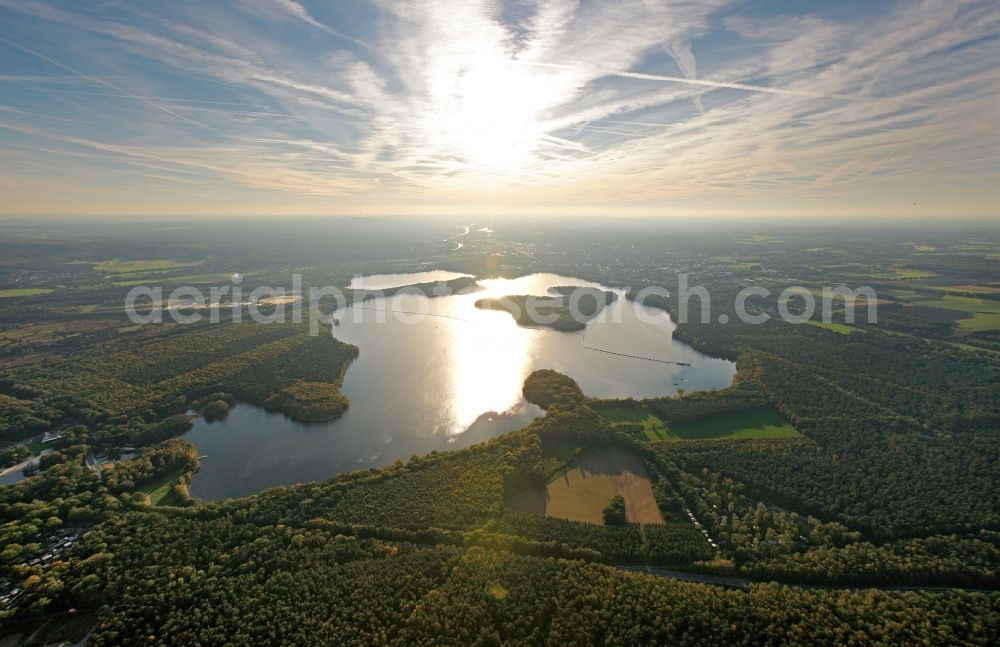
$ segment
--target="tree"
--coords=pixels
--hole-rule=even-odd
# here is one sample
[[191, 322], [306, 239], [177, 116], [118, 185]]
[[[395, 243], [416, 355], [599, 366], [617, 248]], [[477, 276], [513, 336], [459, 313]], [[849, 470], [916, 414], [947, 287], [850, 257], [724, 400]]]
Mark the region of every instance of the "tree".
[[626, 524], [626, 514], [625, 501], [620, 495], [616, 495], [611, 501], [609, 505], [604, 509], [603, 513], [604, 523], [607, 525], [618, 526]]

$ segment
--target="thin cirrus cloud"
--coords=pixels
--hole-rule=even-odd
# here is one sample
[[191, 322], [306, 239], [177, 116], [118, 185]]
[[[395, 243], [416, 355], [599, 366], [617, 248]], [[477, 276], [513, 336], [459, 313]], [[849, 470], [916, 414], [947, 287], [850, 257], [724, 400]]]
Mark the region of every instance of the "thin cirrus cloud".
[[991, 215], [996, 209], [999, 146], [997, 61], [1000, 12], [992, 2], [839, 3], [835, 9], [805, 13], [783, 3], [558, 0], [456, 1], [375, 0], [335, 4], [289, 0], [243, 0], [231, 6], [198, 3], [100, 4], [0, 0], [0, 188], [6, 213], [450, 213], [476, 209], [499, 213], [787, 213], [792, 214]]

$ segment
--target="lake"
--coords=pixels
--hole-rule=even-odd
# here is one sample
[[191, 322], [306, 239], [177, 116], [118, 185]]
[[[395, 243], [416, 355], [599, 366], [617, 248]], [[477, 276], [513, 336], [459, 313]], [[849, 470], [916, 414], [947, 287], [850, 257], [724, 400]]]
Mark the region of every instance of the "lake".
[[[341, 472], [385, 465], [418, 454], [464, 447], [528, 425], [542, 410], [521, 398], [522, 381], [535, 369], [552, 368], [575, 378], [586, 395], [600, 397], [647, 397], [728, 387], [736, 371], [734, 363], [705, 355], [672, 338], [673, 323], [665, 312], [636, 305], [621, 296], [589, 323], [583, 332], [571, 333], [518, 326], [509, 313], [475, 308], [477, 299], [515, 294], [545, 295], [554, 286], [611, 288], [569, 277], [535, 273], [521, 278], [479, 280], [479, 291], [436, 298], [409, 294], [367, 301], [337, 312], [340, 324], [332, 329], [334, 337], [359, 347], [360, 354], [347, 371], [342, 390], [352, 403], [344, 417], [328, 423], [306, 425], [243, 403], [234, 407], [226, 419], [209, 423], [200, 418], [184, 437], [194, 443], [205, 458], [190, 487], [194, 496], [209, 499], [248, 495], [272, 486], [327, 479]], [[381, 289], [454, 278], [465, 275], [437, 271], [409, 274], [356, 277], [351, 288]]]

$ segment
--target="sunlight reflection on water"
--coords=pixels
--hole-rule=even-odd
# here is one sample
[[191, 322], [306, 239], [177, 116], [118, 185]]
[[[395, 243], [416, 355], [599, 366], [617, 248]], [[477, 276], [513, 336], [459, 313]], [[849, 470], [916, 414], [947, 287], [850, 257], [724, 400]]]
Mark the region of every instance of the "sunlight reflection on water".
[[[665, 313], [650, 308], [639, 311], [622, 296], [609, 306], [605, 317], [591, 321], [582, 334], [518, 326], [507, 312], [476, 309], [477, 299], [514, 294], [546, 295], [555, 286], [602, 287], [593, 283], [551, 274], [536, 274], [511, 280], [495, 279], [479, 281], [481, 290], [434, 299], [412, 294], [363, 302], [336, 313], [342, 323], [331, 330], [338, 339], [359, 346], [360, 354], [347, 371], [342, 389], [352, 404], [342, 419], [307, 426], [247, 405], [238, 405], [226, 420], [210, 423], [199, 419], [187, 436], [208, 458], [190, 486], [194, 496], [211, 499], [250, 494], [267, 487], [328, 478], [345, 471], [382, 466], [414, 454], [465, 447], [527, 425], [542, 410], [522, 400], [522, 381], [534, 370], [551, 367], [574, 378], [588, 396], [612, 398], [666, 396], [682, 388], [689, 391], [728, 387], [736, 370], [732, 362], [706, 356], [671, 338], [674, 325]], [[366, 276], [354, 284], [372, 289], [454, 278], [455, 274]], [[405, 323], [388, 310], [429, 313], [414, 323]], [[662, 361], [649, 361], [609, 353], [652, 357]]]
[[[553, 346], [560, 345], [568, 360], [589, 372], [615, 371], [622, 359], [645, 363], [638, 359], [617, 357], [598, 350], [668, 361], [688, 361], [673, 356], [681, 346], [670, 339], [674, 326], [667, 314], [644, 308], [641, 319], [634, 304], [624, 299], [624, 290], [614, 290], [620, 297], [589, 323], [584, 333], [570, 333], [518, 326], [509, 313], [475, 308], [478, 299], [524, 294], [540, 296], [550, 295], [550, 289], [559, 286], [585, 287], [612, 290], [600, 284], [552, 274], [535, 274], [513, 279], [480, 279], [478, 292], [429, 299], [421, 295], [401, 294], [352, 306], [337, 314], [345, 324], [332, 330], [339, 339], [356, 344], [365, 352], [365, 339], [355, 336], [358, 326], [382, 325], [412, 327], [432, 325], [438, 338], [433, 345], [441, 355], [441, 376], [422, 375], [432, 389], [439, 380], [451, 403], [442, 426], [451, 434], [460, 434], [485, 412], [508, 412], [521, 402], [521, 387], [528, 374], [551, 359]], [[359, 288], [379, 289], [454, 278], [465, 275], [443, 272], [357, 277], [351, 284]], [[622, 391], [587, 390], [588, 395], [609, 396], [664, 394], [664, 390], [632, 392], [626, 388]], [[577, 370], [568, 372], [586, 386], [588, 376]], [[658, 368], [664, 375], [679, 366], [662, 364]], [[628, 374], [618, 374], [618, 379], [628, 385]], [[403, 329], [400, 335], [416, 334]], [[411, 313], [427, 313], [422, 318]]]

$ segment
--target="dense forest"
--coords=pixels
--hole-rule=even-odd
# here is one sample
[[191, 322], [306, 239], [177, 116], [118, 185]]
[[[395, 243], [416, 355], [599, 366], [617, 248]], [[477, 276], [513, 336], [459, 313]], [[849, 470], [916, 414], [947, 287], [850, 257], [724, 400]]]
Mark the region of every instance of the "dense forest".
[[[406, 522], [404, 506], [386, 516], [363, 504], [352, 492], [376, 489], [371, 499], [388, 494], [383, 485], [405, 478], [396, 495], [408, 486], [431, 487], [445, 475], [439, 472], [477, 458], [477, 465], [488, 465], [490, 453], [504, 454], [521, 444], [506, 439], [466, 453], [427, 458], [412, 469], [340, 478], [340, 487], [319, 485], [277, 490], [246, 500], [184, 508], [149, 509], [140, 499], [110, 496], [88, 471], [63, 464], [6, 491], [0, 510], [31, 525], [57, 527], [60, 516], [89, 528], [57, 565], [18, 568], [26, 578], [25, 611], [30, 615], [69, 605], [98, 612], [93, 644], [258, 644], [267, 642], [369, 644], [372, 640], [408, 644], [605, 644], [716, 644], [720, 641], [751, 642], [761, 635], [783, 641], [989, 644], [1000, 626], [1000, 598], [995, 595], [954, 592], [938, 594], [840, 590], [804, 590], [776, 585], [754, 585], [746, 589], [730, 589], [625, 572], [595, 563], [584, 554], [546, 557], [539, 544], [519, 543], [495, 523], [468, 534], [383, 529], [362, 524], [329, 522], [347, 510], [367, 510], [354, 519]], [[440, 504], [424, 512], [420, 522], [462, 527], [463, 510], [453, 514]], [[59, 480], [57, 505], [43, 505], [32, 497]], [[316, 507], [319, 499], [337, 500], [337, 490], [350, 499], [340, 508]], [[267, 606], [246, 602], [269, 599]], [[408, 499], [410, 505], [428, 491]]]
[[[255, 587], [252, 573], [276, 573], [290, 568], [288, 586], [310, 571], [297, 548], [330, 550], [329, 565], [363, 558], [356, 555], [332, 556], [364, 544], [393, 559], [410, 553], [409, 543], [422, 555], [451, 555], [460, 562], [472, 554], [515, 553], [525, 560], [556, 558], [611, 564], [655, 564], [747, 578], [853, 585], [943, 585], [996, 588], [997, 534], [943, 535], [876, 545], [858, 531], [842, 524], [765, 505], [744, 484], [705, 469], [685, 470], [675, 450], [679, 446], [699, 446], [704, 442], [647, 444], [615, 431], [586, 402], [552, 403], [546, 415], [524, 430], [464, 450], [426, 456], [385, 468], [341, 475], [329, 481], [269, 490], [253, 497], [175, 508], [150, 508], [148, 498], [128, 494], [128, 481], [137, 484], [192, 458], [186, 444], [171, 440], [111, 469], [99, 480], [81, 465], [83, 453], [69, 450], [39, 475], [4, 490], [0, 506], [10, 548], [4, 556], [8, 572], [28, 582], [22, 608], [30, 614], [53, 608], [101, 606], [103, 640], [134, 640], [135, 614], [156, 595], [162, 608], [185, 608], [218, 587]], [[608, 445], [625, 447], [646, 459], [666, 523], [657, 527], [616, 522], [598, 526], [514, 512], [504, 504], [510, 486], [530, 481], [553, 456], [565, 455], [567, 446], [593, 449]], [[46, 534], [66, 524], [89, 528], [58, 568], [29, 563], [43, 550]], [[963, 595], [963, 604], [996, 604], [995, 597], [953, 593], [945, 595], [880, 593], [886, 604], [929, 609], [952, 604]], [[724, 594], [711, 585], [660, 583], [653, 578], [593, 570], [621, 580], [622, 596], [633, 586], [685, 590], [694, 598]], [[831, 604], [854, 604], [854, 599], [837, 592], [798, 593], [776, 588], [808, 616]], [[712, 550], [684, 516], [690, 510], [720, 543], [719, 553]], [[176, 557], [159, 572], [143, 559], [151, 553]], [[309, 595], [289, 607], [289, 614], [308, 613]], [[263, 620], [242, 622], [250, 630], [271, 631]], [[282, 537], [269, 556], [255, 552]], [[140, 562], [146, 575], [138, 580], [129, 575]], [[544, 373], [534, 381], [567, 382]], [[522, 586], [553, 586], [549, 578]], [[504, 578], [498, 586], [512, 591], [512, 584]], [[168, 635], [150, 629], [155, 636], [166, 641]], [[597, 569], [579, 562], [573, 569]], [[409, 577], [430, 577], [422, 569]], [[259, 586], [278, 585], [267, 577]], [[478, 546], [487, 553], [466, 552]]]
[[[868, 591], [808, 591], [774, 585], [758, 585], [742, 591], [666, 580], [579, 561], [521, 556], [498, 550], [388, 542], [287, 525], [263, 525], [171, 515], [128, 513], [90, 533], [83, 544], [94, 553], [64, 572], [69, 597], [103, 604], [94, 644], [419, 644], [435, 645], [656, 644], [722, 644], [767, 641], [800, 643], [989, 644], [998, 628], [1000, 599], [980, 594], [941, 595]], [[160, 550], [164, 536], [173, 538], [168, 550]], [[98, 546], [115, 546], [114, 552], [100, 552]], [[267, 600], [266, 604], [246, 604], [247, 600]]]
[[523, 394], [526, 400], [547, 409], [554, 404], [570, 405], [582, 402], [584, 397], [576, 381], [569, 377], [550, 369], [542, 369], [533, 372], [526, 378], [523, 388]]
[[590, 288], [558, 286], [551, 289], [555, 296], [511, 295], [495, 298], [486, 298], [476, 301], [476, 308], [507, 311], [519, 325], [528, 327], [539, 326], [565, 332], [574, 332], [584, 330], [586, 324], [617, 298], [616, 293]]
[[[856, 266], [879, 251], [877, 240], [835, 255], [804, 242], [782, 254], [759, 251], [756, 241], [731, 258], [690, 261], [684, 252], [640, 249], [659, 242], [626, 240], [613, 249], [607, 237], [565, 252], [561, 233], [529, 254], [511, 244], [487, 271], [514, 276], [532, 270], [558, 270], [627, 289], [626, 298], [638, 298], [638, 286], [664, 280], [661, 268], [696, 267], [730, 324], [680, 323], [674, 337], [706, 353], [735, 360], [739, 371], [730, 389], [637, 401], [588, 399], [571, 376], [540, 370], [525, 381], [524, 397], [546, 409], [529, 427], [471, 447], [219, 502], [191, 500], [184, 486], [199, 464], [192, 446], [175, 438], [191, 426], [191, 412], [218, 419], [238, 400], [274, 409], [303, 421], [335, 418], [349, 405], [339, 386], [358, 349], [293, 325], [164, 326], [10, 343], [0, 378], [0, 439], [10, 443], [1, 456], [9, 466], [45, 448], [35, 475], [0, 489], [0, 595], [18, 592], [0, 612], [5, 631], [77, 610], [95, 626], [91, 644], [636, 644], [993, 644], [1000, 633], [1000, 454], [1000, 361], [986, 351], [997, 333], [976, 331], [956, 341], [957, 320], [937, 321], [888, 295], [884, 326], [839, 331], [776, 321], [774, 299], [754, 306], [771, 320], [746, 326], [726, 306], [754, 271], [775, 281], [787, 275], [820, 282], [831, 273], [810, 257]], [[582, 456], [612, 449], [627, 452], [642, 461], [664, 524], [624, 523], [617, 507], [604, 523], [587, 523], [516, 510], [510, 503], [519, 492], [542, 485]], [[775, 410], [801, 437], [652, 441], [604, 418], [615, 408], [638, 405], [673, 426]], [[88, 326], [96, 316], [53, 311], [92, 305], [74, 292], [0, 306], [10, 323], [64, 319]], [[911, 261], [930, 272], [959, 274], [974, 266], [957, 251]], [[679, 318], [677, 298], [659, 294], [644, 301]], [[967, 283], [996, 281], [995, 268], [985, 263]], [[676, 581], [670, 571], [689, 577], [724, 578], [729, 585]], [[104, 283], [96, 293], [115, 307], [122, 292]], [[453, 267], [482, 274], [485, 265], [473, 257]], [[343, 283], [353, 272], [336, 268], [316, 270]], [[43, 446], [38, 438], [47, 430], [63, 436]], [[449, 288], [471, 289], [467, 278]], [[401, 258], [412, 241], [395, 248]]]
[[137, 456], [128, 460], [115, 462], [101, 470], [105, 484], [112, 495], [133, 491], [165, 474], [176, 471], [191, 474], [199, 469], [199, 461], [195, 447], [191, 443], [181, 440], [169, 440], [139, 452]]
[[[294, 625], [301, 639], [378, 635], [387, 640], [538, 644], [554, 638], [615, 636], [622, 642], [737, 639], [751, 631], [814, 631], [835, 641], [849, 634], [861, 639], [988, 641], [998, 622], [996, 594], [809, 591], [762, 585], [738, 591], [619, 572], [614, 565], [651, 565], [748, 580], [847, 586], [935, 586], [997, 589], [1000, 537], [996, 531], [995, 449], [990, 447], [996, 367], [953, 352], [922, 353], [895, 383], [882, 378], [879, 403], [870, 400], [874, 353], [899, 351], [893, 344], [867, 345], [851, 372], [840, 355], [817, 345], [858, 343], [849, 336], [779, 327], [762, 336], [738, 336], [739, 375], [731, 389], [641, 402], [670, 424], [774, 407], [794, 422], [804, 438], [646, 442], [605, 421], [600, 412], [622, 401], [589, 401], [572, 379], [553, 371], [537, 371], [524, 384], [525, 397], [547, 412], [525, 429], [470, 448], [262, 493], [250, 498], [153, 508], [143, 486], [171, 474], [197, 470], [197, 457], [189, 444], [170, 440], [189, 425], [187, 415], [145, 418], [143, 411], [173, 397], [181, 408], [219, 408], [233, 398], [261, 403], [291, 393], [307, 404], [323, 377], [336, 385], [355, 350], [326, 337], [301, 339], [295, 329], [259, 326], [260, 330], [195, 331], [188, 336], [206, 362], [178, 353], [137, 367], [112, 354], [102, 364], [129, 388], [113, 394], [91, 386], [55, 397], [39, 387], [47, 377], [80, 389], [68, 364], [36, 365], [15, 372], [17, 400], [67, 415], [71, 401], [96, 422], [96, 431], [67, 434], [58, 451], [46, 457], [39, 475], [0, 490], [5, 576], [25, 584], [17, 606], [5, 613], [12, 621], [71, 607], [97, 611], [96, 643], [206, 641], [221, 632], [264, 641]], [[512, 493], [545, 481], [556, 464], [611, 445], [625, 449], [645, 461], [664, 524], [639, 526], [612, 513], [604, 524], [584, 523], [515, 511], [507, 503]], [[91, 437], [149, 447], [97, 474], [84, 465], [87, 446], [72, 443]], [[588, 624], [558, 604], [533, 608], [531, 620], [496, 613], [537, 599], [562, 600], [588, 600], [604, 615]], [[361, 571], [366, 573], [367, 621], [345, 611], [332, 621], [329, 609], [342, 590], [356, 590]], [[283, 601], [274, 612], [247, 618], [236, 612], [238, 590]], [[61, 528], [80, 529], [81, 539], [57, 558], [42, 559]], [[232, 339], [249, 349], [213, 360], [213, 333]], [[211, 608], [233, 608], [234, 627], [202, 621]], [[937, 371], [948, 371], [952, 384], [937, 391], [915, 387]], [[251, 358], [280, 349], [283, 358], [263, 373]], [[406, 578], [407, 585], [380, 592], [377, 577]], [[953, 400], [978, 389], [986, 400], [963, 408]], [[940, 617], [933, 625], [901, 622], [909, 614]], [[973, 608], [984, 616], [978, 625], [955, 620]], [[494, 619], [474, 626], [453, 620], [455, 614]], [[441, 597], [449, 587], [486, 593]], [[747, 620], [746, 603], [761, 600], [756, 616]], [[179, 477], [176, 504], [190, 500]], [[164, 611], [155, 621], [143, 612], [151, 604]], [[100, 357], [84, 357], [89, 370], [102, 365]], [[492, 563], [505, 565], [496, 576], [487, 576]], [[689, 603], [712, 614], [682, 610]], [[327, 366], [315, 358], [344, 358]], [[475, 562], [468, 575], [455, 568]]]
[[166, 416], [181, 414], [208, 394], [228, 396], [278, 411], [307, 423], [340, 417], [350, 404], [339, 389], [348, 366], [359, 350], [328, 335], [310, 336], [306, 325], [229, 324], [174, 328], [109, 349], [82, 352], [65, 359], [44, 361], [0, 372], [0, 405], [4, 412], [0, 432], [7, 440], [26, 438], [41, 431], [55, 430], [98, 448], [149, 444], [183, 432], [186, 428], [175, 423], [162, 424]]
[[40, 403], [22, 399], [0, 393], [0, 439], [7, 441], [16, 441], [52, 429], [61, 416], [56, 409]]

